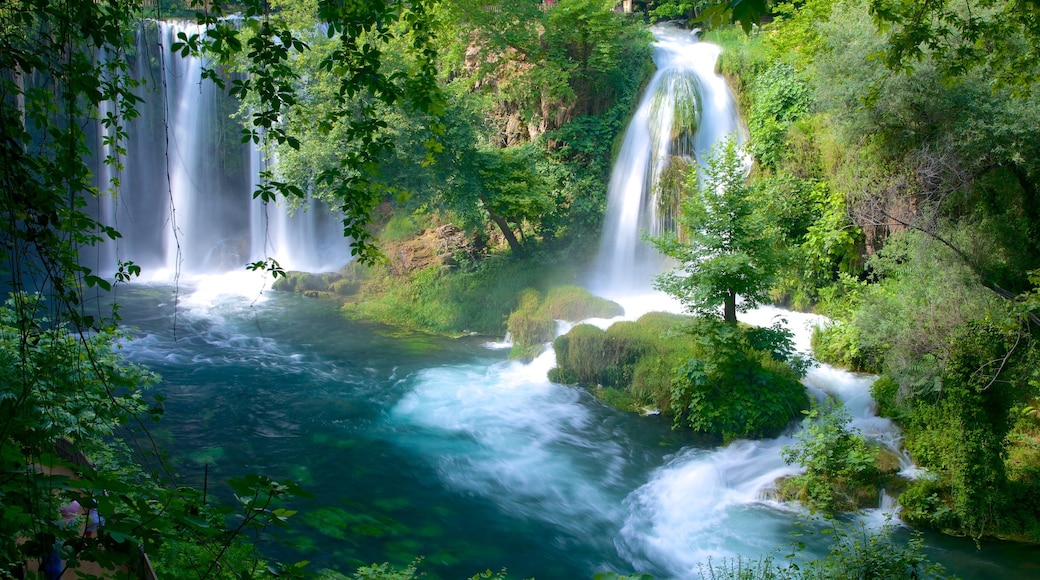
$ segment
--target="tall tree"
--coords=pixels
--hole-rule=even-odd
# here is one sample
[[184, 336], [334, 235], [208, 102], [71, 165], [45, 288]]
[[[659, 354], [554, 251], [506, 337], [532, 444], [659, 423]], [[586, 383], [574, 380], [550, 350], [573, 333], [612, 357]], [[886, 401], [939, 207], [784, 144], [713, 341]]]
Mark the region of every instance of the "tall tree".
[[682, 203], [679, 220], [681, 236], [673, 234], [651, 239], [655, 246], [678, 263], [677, 269], [659, 276], [654, 286], [678, 298], [689, 310], [714, 317], [722, 305], [724, 322], [737, 323], [736, 313], [753, 308], [766, 298], [776, 267], [776, 257], [766, 223], [758, 213], [747, 180], [746, 155], [731, 137], [715, 148], [707, 160], [702, 181], [696, 166], [687, 174], [687, 186], [692, 192]]

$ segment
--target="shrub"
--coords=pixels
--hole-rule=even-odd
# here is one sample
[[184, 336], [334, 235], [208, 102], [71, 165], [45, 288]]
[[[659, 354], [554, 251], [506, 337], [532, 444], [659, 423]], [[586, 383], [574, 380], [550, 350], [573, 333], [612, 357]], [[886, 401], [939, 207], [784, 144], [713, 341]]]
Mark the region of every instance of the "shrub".
[[802, 430], [796, 435], [797, 443], [783, 448], [782, 455], [787, 463], [802, 465], [806, 473], [789, 479], [783, 487], [786, 494], [792, 494], [813, 511], [820, 510], [828, 514], [855, 509], [873, 500], [875, 506], [879, 491], [879, 473], [874, 453], [857, 430], [850, 428], [851, 416], [841, 404], [830, 399], [825, 403], [806, 412]]
[[[579, 325], [553, 342], [558, 366], [550, 375], [551, 380], [597, 388], [598, 397], [610, 392], [611, 399], [624, 401], [626, 409], [650, 405], [671, 414], [675, 427], [688, 427], [700, 433], [725, 439], [777, 435], [807, 404], [804, 387], [799, 381], [803, 367], [792, 355], [785, 336], [774, 334], [776, 330], [731, 326], [709, 319], [700, 319], [661, 313], [650, 313], [635, 322], [618, 322], [605, 331], [589, 325]], [[621, 397], [608, 389], [624, 390], [629, 397]]]

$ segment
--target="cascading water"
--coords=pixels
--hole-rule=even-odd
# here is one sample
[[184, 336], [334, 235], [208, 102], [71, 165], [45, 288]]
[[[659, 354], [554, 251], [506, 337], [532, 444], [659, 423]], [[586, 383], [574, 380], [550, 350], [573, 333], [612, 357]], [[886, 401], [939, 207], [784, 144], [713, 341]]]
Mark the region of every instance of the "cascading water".
[[[124, 353], [162, 374], [171, 449], [198, 486], [208, 472], [212, 482], [253, 472], [295, 480], [317, 496], [290, 523], [300, 552], [274, 554], [285, 561], [311, 560], [313, 568], [336, 568], [349, 575], [357, 563], [392, 561], [401, 564], [423, 555], [422, 569], [434, 577], [468, 577], [478, 570], [506, 567], [516, 577], [587, 578], [602, 570], [645, 572], [657, 578], [691, 578], [708, 558], [763, 556], [788, 543], [792, 522], [802, 514], [763, 496], [776, 477], [796, 471], [781, 460], [779, 449], [792, 438], [736, 443], [717, 449], [700, 447], [660, 417], [640, 417], [604, 406], [581, 389], [555, 384], [546, 378], [555, 356], [549, 349], [530, 364], [506, 360], [501, 344], [484, 344], [476, 338], [446, 339], [424, 336], [391, 336], [373, 327], [340, 319], [330, 303], [275, 292], [259, 300], [200, 290], [175, 305], [166, 293], [130, 287], [122, 312], [125, 321], [140, 328], [139, 338], [124, 345]], [[687, 33], [659, 29], [658, 62], [688, 61], [698, 85], [700, 109], [698, 128], [676, 126], [673, 114], [665, 141], [689, 146], [678, 155], [702, 156], [719, 137], [737, 129], [732, 101], [724, 84], [711, 72], [718, 48], [694, 43]], [[628, 190], [612, 185], [612, 227], [627, 227], [626, 244], [637, 244], [641, 208], [622, 218], [616, 204], [628, 202], [618, 191], [633, 193], [642, 204], [651, 167], [651, 124], [637, 116], [631, 131], [644, 135], [640, 144], [629, 143], [614, 178], [639, 177]], [[156, 197], [120, 196], [115, 218], [163, 262], [162, 225], [168, 218], [169, 195], [163, 182]], [[612, 252], [635, 253], [609, 236], [600, 260], [612, 264], [611, 274], [637, 283], [602, 282], [632, 320], [648, 310], [678, 310], [676, 302], [649, 292], [650, 277], [614, 263]], [[811, 388], [836, 394], [847, 404], [863, 432], [894, 436], [894, 430], [869, 412], [868, 379], [820, 366], [806, 380]], [[777, 313], [789, 319], [800, 349], [807, 350], [810, 316], [764, 308], [745, 314], [744, 321], [770, 325]], [[254, 236], [260, 224], [273, 233], [273, 215], [242, 213], [251, 247], [266, 245], [279, 252], [276, 233]], [[165, 139], [161, 113], [153, 113], [134, 125], [135, 134]], [[165, 172], [165, 157], [157, 152], [152, 172]], [[139, 169], [128, 167], [123, 181], [142, 180]], [[690, 85], [690, 78], [676, 73], [668, 82]], [[656, 107], [662, 115], [671, 107], [662, 99]]]
[[653, 235], [674, 230], [674, 218], [677, 211], [677, 181], [687, 165], [704, 158], [715, 144], [729, 134], [741, 140], [739, 120], [725, 80], [714, 72], [714, 68], [720, 49], [715, 45], [699, 42], [689, 32], [659, 25], [654, 31], [656, 38], [654, 57], [658, 70], [652, 78], [626, 132], [611, 176], [603, 238], [590, 285], [594, 291], [614, 295], [645, 292], [650, 278], [665, 267], [660, 254], [643, 242], [641, 237], [644, 232]]
[[349, 242], [343, 238], [339, 218], [321, 203], [309, 198], [294, 212], [283, 202], [262, 204], [252, 198], [262, 168], [260, 151], [251, 143], [241, 144], [237, 121], [230, 117], [237, 111], [237, 102], [223, 94], [211, 81], [202, 80], [203, 59], [169, 52], [179, 33], [200, 35], [201, 31], [194, 23], [149, 21], [139, 30], [134, 75], [143, 78], [141, 117], [127, 123], [129, 138], [117, 194], [102, 198], [101, 219], [121, 232], [122, 239], [104, 244], [100, 265], [102, 274], [113, 271], [117, 260], [130, 260], [143, 267], [145, 278], [170, 279], [175, 273], [210, 274], [242, 270], [246, 263], [273, 256], [286, 269], [325, 271], [338, 269], [350, 260]]
[[[663, 262], [639, 240], [642, 230], [656, 236], [662, 225], [656, 215], [662, 204], [655, 198], [663, 188], [664, 170], [677, 159], [702, 162], [715, 144], [726, 138], [743, 139], [731, 94], [725, 82], [714, 70], [720, 49], [674, 28], [656, 28], [658, 70], [631, 124], [613, 172], [608, 201], [607, 220], [592, 286], [604, 296], [642, 304], [653, 303], [669, 311], [677, 308], [649, 290], [652, 276], [663, 269]], [[709, 558], [761, 555], [776, 546], [790, 522], [782, 507], [768, 500], [766, 494], [777, 478], [799, 472], [781, 459], [780, 448], [794, 442], [791, 437], [756, 442], [740, 441], [715, 450], [692, 449], [678, 454], [626, 499], [627, 517], [617, 539], [618, 550], [640, 570], [663, 567], [671, 577], [693, 577]], [[889, 420], [875, 417], [869, 391], [873, 377], [858, 376], [824, 365], [810, 370], [804, 384], [819, 396], [835, 396], [851, 409], [853, 429], [894, 449], [899, 449], [899, 432]], [[811, 327], [823, 323], [822, 317], [763, 307], [741, 315], [742, 321], [767, 327], [780, 318], [795, 335], [796, 348], [808, 354]], [[682, 114], [694, 97], [700, 109], [700, 115]], [[682, 120], [700, 122], [682, 126]], [[683, 77], [697, 82], [678, 82]]]

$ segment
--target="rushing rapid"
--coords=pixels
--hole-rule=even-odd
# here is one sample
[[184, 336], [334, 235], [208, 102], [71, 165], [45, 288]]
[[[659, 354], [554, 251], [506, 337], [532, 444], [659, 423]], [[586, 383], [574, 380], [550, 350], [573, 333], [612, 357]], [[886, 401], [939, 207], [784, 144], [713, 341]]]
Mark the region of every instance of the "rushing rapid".
[[[776, 478], [798, 472], [783, 462], [780, 451], [793, 437], [707, 446], [671, 428], [666, 419], [623, 413], [600, 403], [582, 389], [551, 383], [546, 375], [556, 362], [550, 348], [529, 364], [506, 360], [506, 342], [394, 334], [382, 327], [343, 320], [329, 302], [269, 291], [269, 281], [256, 273], [214, 275], [183, 276], [179, 287], [135, 284], [121, 296], [123, 321], [136, 327], [135, 338], [121, 345], [131, 358], [162, 373], [166, 415], [156, 435], [175, 456], [177, 469], [188, 483], [202, 486], [207, 472], [212, 492], [234, 503], [222, 481], [250, 472], [292, 479], [315, 495], [297, 502], [289, 536], [295, 548], [271, 548], [271, 554], [286, 561], [310, 560], [314, 569], [333, 568], [349, 574], [357, 565], [388, 560], [401, 565], [423, 555], [422, 569], [434, 578], [469, 577], [481, 570], [507, 568], [513, 577], [588, 578], [602, 570], [648, 573], [659, 579], [695, 577], [710, 560], [763, 557], [788, 544], [793, 523], [807, 516], [799, 508], [773, 501], [768, 492]], [[651, 201], [654, 176], [676, 157], [701, 158], [722, 136], [740, 132], [732, 98], [714, 67], [719, 50], [677, 30], [658, 29], [657, 61], [667, 84], [683, 91], [649, 91], [627, 134], [610, 189], [607, 225], [593, 288], [623, 305], [628, 320], [652, 310], [679, 311], [676, 301], [649, 290], [652, 273], [664, 265], [645, 257], [640, 235], [659, 203]], [[872, 378], [819, 365], [804, 380], [813, 393], [836, 395], [850, 410], [857, 428], [895, 448], [900, 434], [889, 421], [875, 417], [868, 390]], [[251, 246], [281, 246], [279, 227], [246, 212], [236, 232], [192, 230], [210, 250], [233, 238]], [[743, 321], [766, 326], [783, 317], [804, 352], [816, 317], [765, 307], [743, 315]], [[119, 256], [172, 268], [169, 241], [122, 224], [138, 254]], [[152, 202], [125, 201], [154, 210], [149, 224], [170, 220], [168, 194]], [[319, 240], [294, 245], [286, 260], [323, 256]], [[206, 196], [177, 202], [178, 212], [195, 212]], [[206, 106], [197, 88], [181, 91], [194, 107]], [[825, 551], [826, 539], [806, 539], [810, 555]], [[687, 95], [677, 116], [667, 94]], [[668, 123], [668, 132], [651, 123], [651, 109]], [[982, 578], [1001, 567], [989, 561], [978, 568]], [[877, 513], [892, 509], [891, 498], [882, 497]], [[618, 319], [588, 321], [604, 328]], [[178, 156], [198, 148], [179, 144]], [[190, 138], [174, 129], [175, 140]], [[193, 71], [177, 73], [189, 81]], [[964, 564], [955, 571], [969, 577]]]

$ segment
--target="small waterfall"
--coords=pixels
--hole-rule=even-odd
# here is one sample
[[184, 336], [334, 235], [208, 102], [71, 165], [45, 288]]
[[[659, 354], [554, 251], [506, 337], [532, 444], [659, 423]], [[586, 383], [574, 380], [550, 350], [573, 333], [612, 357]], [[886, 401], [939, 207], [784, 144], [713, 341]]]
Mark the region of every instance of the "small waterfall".
[[[283, 199], [266, 203], [256, 200], [251, 204], [251, 230], [249, 262], [274, 257], [284, 269], [312, 272], [334, 271], [344, 266], [350, 255], [349, 241], [344, 238], [340, 220], [335, 217], [339, 214], [317, 199], [308, 197], [294, 206]], [[251, 191], [255, 191], [260, 184], [261, 172], [269, 168], [262, 150], [253, 146], [250, 158]]]
[[643, 232], [655, 235], [674, 230], [679, 198], [679, 189], [688, 166], [704, 158], [724, 135], [740, 135], [738, 119], [732, 96], [724, 80], [713, 71], [720, 51], [718, 46], [699, 42], [692, 33], [667, 26], [655, 26], [654, 60], [658, 67], [627, 129], [612, 174], [608, 192], [608, 206], [601, 243], [590, 285], [596, 291], [614, 295], [647, 291], [654, 275], [665, 267], [661, 255], [642, 241]]
[[[170, 279], [176, 274], [213, 274], [242, 270], [246, 263], [273, 256], [284, 268], [324, 272], [340, 268], [350, 260], [349, 241], [343, 238], [339, 217], [322, 204], [308, 198], [293, 212], [283, 202], [265, 205], [252, 198], [262, 166], [258, 149], [251, 143], [241, 143], [238, 121], [233, 118], [240, 104], [201, 76], [205, 60], [172, 53], [170, 48], [180, 33], [190, 36], [204, 32], [195, 23], [147, 21], [138, 32], [133, 75], [145, 81], [138, 91], [144, 102], [139, 104], [140, 117], [126, 123], [129, 139], [118, 191], [100, 203], [99, 217], [122, 233], [120, 240], [103, 244], [99, 268], [102, 275], [113, 272], [117, 260], [131, 260], [143, 267], [146, 279]], [[97, 172], [100, 184], [112, 175]], [[95, 153], [102, 157], [106, 149], [99, 143]]]

